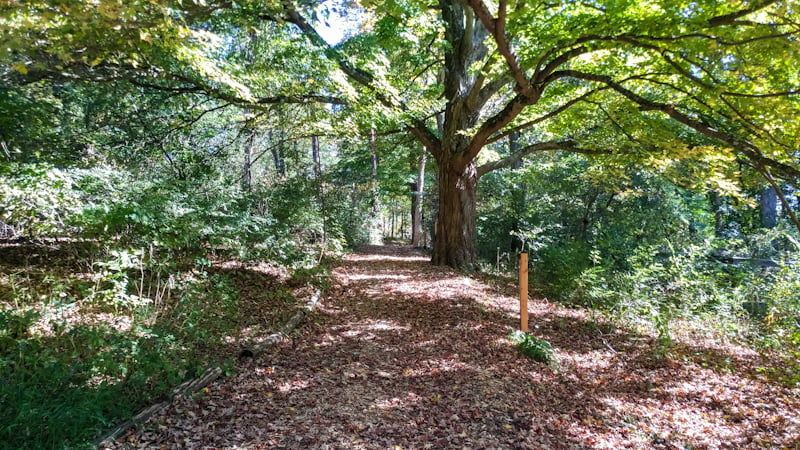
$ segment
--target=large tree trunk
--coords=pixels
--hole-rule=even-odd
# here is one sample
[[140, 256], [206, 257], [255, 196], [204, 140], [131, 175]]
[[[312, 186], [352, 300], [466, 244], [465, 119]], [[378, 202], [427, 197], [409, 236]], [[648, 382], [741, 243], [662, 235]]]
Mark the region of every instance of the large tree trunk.
[[432, 260], [433, 265], [445, 265], [470, 271], [476, 269], [475, 239], [476, 235], [476, 191], [478, 178], [475, 161], [470, 162], [462, 170], [447, 161], [440, 161], [438, 169], [439, 199], [439, 206]]
[[481, 117], [480, 112], [487, 97], [481, 94], [483, 84], [486, 80], [482, 74], [478, 75], [471, 68], [486, 57], [488, 49], [484, 42], [489, 32], [475, 15], [474, 11], [457, 0], [440, 0], [442, 18], [445, 23], [444, 39], [453, 46], [445, 52], [444, 95], [447, 101], [440, 130], [441, 138], [429, 142], [431, 153], [435, 156], [438, 168], [439, 205], [432, 259], [433, 265], [445, 265], [468, 271], [475, 271], [477, 260], [475, 250], [476, 226], [476, 192], [478, 177], [474, 151], [484, 144], [474, 142], [469, 133]]

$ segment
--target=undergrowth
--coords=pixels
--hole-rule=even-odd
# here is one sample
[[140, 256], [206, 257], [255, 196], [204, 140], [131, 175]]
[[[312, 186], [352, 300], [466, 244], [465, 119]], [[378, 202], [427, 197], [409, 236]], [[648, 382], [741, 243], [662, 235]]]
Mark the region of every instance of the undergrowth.
[[[267, 313], [249, 314], [253, 307], [291, 307], [288, 290], [258, 272], [247, 270], [220, 270], [201, 257], [189, 267], [177, 268], [151, 260], [146, 252], [136, 250], [106, 251], [93, 255], [95, 262], [73, 261], [72, 267], [28, 266], [25, 270], [11, 271], [6, 265], [0, 278], [0, 288], [4, 301], [0, 312], [0, 448], [90, 448], [99, 435], [170, 393], [179, 384], [200, 374], [208, 365], [218, 364], [231, 371], [234, 347], [244, 326], [260, 326]], [[295, 283], [309, 283], [323, 269], [306, 269]], [[243, 295], [242, 289], [252, 289]]]
[[14, 448], [87, 448], [100, 432], [129, 417], [142, 407], [167, 394], [183, 380], [196, 376], [215, 358], [209, 349], [222, 344], [225, 336], [232, 334], [237, 322], [237, 294], [226, 275], [210, 274], [201, 270], [164, 276], [165, 284], [173, 283], [173, 289], [163, 285], [160, 296], [144, 297], [137, 295], [140, 291], [131, 280], [124, 259], [118, 254], [110, 260], [94, 266], [99, 268], [92, 281], [84, 282], [51, 272], [44, 276], [62, 281], [42, 289], [21, 278], [11, 279], [14, 308], [0, 311], [0, 441]]
[[[251, 192], [243, 193], [238, 184], [212, 170], [200, 170], [189, 176], [155, 170], [150, 173], [107, 166], [89, 169], [61, 168], [45, 163], [13, 163], [0, 166], [0, 236], [7, 240], [0, 242], [0, 448], [88, 448], [100, 434], [166, 394], [183, 381], [199, 374], [209, 363], [230, 366], [231, 346], [279, 320], [283, 311], [293, 308], [292, 285], [324, 287], [327, 280], [319, 260], [340, 250], [346, 233], [327, 232], [313, 194], [318, 193], [303, 175], [284, 187], [255, 186]], [[329, 229], [347, 229], [346, 225], [328, 221]], [[293, 270], [298, 280], [291, 284], [284, 277]], [[251, 270], [244, 266], [252, 263], [262, 268]], [[357, 215], [345, 219], [357, 223]]]
[[[711, 242], [675, 248], [667, 241], [662, 244], [637, 250], [627, 259], [628, 267], [622, 269], [604, 261], [588, 262], [569, 261], [570, 252], [562, 253], [561, 266], [570, 266], [570, 273], [554, 274], [546, 260], [539, 260], [534, 283], [545, 288], [548, 296], [570, 305], [586, 306], [611, 320], [656, 337], [653, 355], [656, 359], [668, 357], [680, 334], [710, 337], [722, 341], [733, 341], [779, 357], [780, 365], [762, 368], [762, 372], [784, 385], [800, 386], [800, 272], [797, 268], [798, 249], [768, 254], [768, 267], [751, 264], [730, 264], [713, 257], [715, 246], [723, 246], [729, 251], [760, 256], [753, 248], [753, 243], [736, 250], [734, 242]], [[796, 243], [779, 233], [773, 233], [770, 242], [775, 243], [783, 237], [790, 243]]]
[[554, 353], [551, 344], [547, 341], [536, 337], [520, 330], [514, 330], [509, 334], [509, 338], [523, 354], [535, 361], [548, 364], [553, 364], [556, 362]]

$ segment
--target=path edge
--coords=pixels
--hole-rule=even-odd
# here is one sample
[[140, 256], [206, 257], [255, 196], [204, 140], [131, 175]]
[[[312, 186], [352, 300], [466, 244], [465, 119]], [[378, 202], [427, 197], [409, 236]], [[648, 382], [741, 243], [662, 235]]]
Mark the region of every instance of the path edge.
[[[174, 389], [167, 400], [144, 408], [130, 419], [125, 421], [100, 437], [95, 442], [98, 449], [107, 448], [129, 429], [145, 422], [151, 417], [172, 404], [178, 397], [190, 395], [207, 386], [222, 375], [222, 369], [216, 364], [206, 368], [200, 376], [184, 382]], [[285, 339], [304, 321], [305, 317], [314, 312], [321, 298], [322, 293], [321, 289], [315, 289], [312, 295], [302, 308], [297, 309], [294, 313], [276, 332], [269, 335], [263, 342], [247, 347], [240, 352], [239, 357], [247, 356], [256, 357], [262, 354]]]

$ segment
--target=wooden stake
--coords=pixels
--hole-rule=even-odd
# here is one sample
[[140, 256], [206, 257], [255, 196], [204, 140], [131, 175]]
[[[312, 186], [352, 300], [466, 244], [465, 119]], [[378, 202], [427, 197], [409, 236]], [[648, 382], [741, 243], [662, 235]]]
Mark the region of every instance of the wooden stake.
[[520, 329], [524, 332], [528, 332], [528, 253], [520, 253], [519, 258], [519, 280], [520, 302]]

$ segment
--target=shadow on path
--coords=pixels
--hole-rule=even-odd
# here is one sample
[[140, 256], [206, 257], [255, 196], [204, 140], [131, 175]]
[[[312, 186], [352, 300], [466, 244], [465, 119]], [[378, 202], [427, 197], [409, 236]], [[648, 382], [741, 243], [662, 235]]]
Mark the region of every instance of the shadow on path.
[[[766, 384], [763, 380], [738, 374], [737, 365], [748, 363], [735, 354], [716, 354], [731, 361], [731, 367], [708, 368], [688, 360], [655, 360], [653, 340], [624, 330], [610, 330], [596, 324], [581, 310], [564, 308], [536, 299], [530, 306], [532, 332], [554, 344], [561, 364], [556, 369], [522, 358], [506, 337], [518, 323], [517, 300], [449, 269], [430, 266], [427, 257], [405, 246], [367, 247], [345, 259], [334, 271], [335, 283], [320, 309], [297, 338], [258, 360], [244, 362], [238, 374], [211, 386], [201, 397], [179, 403], [128, 437], [128, 446], [202, 446], [252, 448], [616, 448], [762, 448], [767, 445], [793, 447], [798, 441], [800, 403], [797, 393]], [[711, 350], [686, 347], [686, 352]]]

